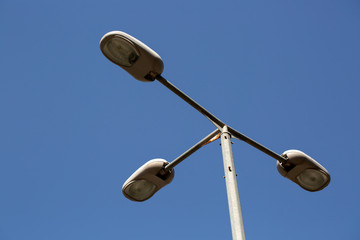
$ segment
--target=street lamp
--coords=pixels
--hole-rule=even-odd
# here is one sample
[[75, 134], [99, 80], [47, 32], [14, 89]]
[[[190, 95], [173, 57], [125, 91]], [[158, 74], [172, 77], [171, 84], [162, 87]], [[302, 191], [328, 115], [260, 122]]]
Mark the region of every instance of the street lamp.
[[160, 189], [171, 182], [174, 176], [174, 167], [203, 146], [221, 137], [221, 143], [229, 208], [232, 233], [233, 239], [245, 239], [244, 229], [237, 183], [231, 143], [231, 138], [239, 139], [247, 143], [277, 160], [277, 168], [280, 174], [294, 182], [307, 191], [319, 191], [326, 187], [330, 181], [330, 176], [326, 169], [309, 156], [302, 152], [297, 150], [289, 150], [280, 155], [232, 128], [216, 117], [160, 75], [163, 73], [163, 63], [161, 57], [153, 50], [137, 39], [121, 31], [113, 31], [104, 35], [100, 42], [100, 48], [104, 55], [111, 61], [121, 67], [138, 80], [146, 82], [158, 81], [193, 107], [206, 117], [215, 125], [216, 129], [211, 133], [170, 163], [162, 159], [156, 159], [149, 161], [132, 174], [124, 184], [122, 190], [124, 195], [129, 199], [135, 201], [144, 201], [150, 198]]
[[148, 82], [154, 81], [155, 77], [161, 74], [163, 70], [163, 64], [162, 60], [158, 54], [147, 46], [135, 38], [123, 32], [117, 31], [113, 31], [104, 35], [100, 42], [100, 46], [101, 50], [106, 57], [111, 61], [121, 67], [129, 73], [136, 79], [141, 81]]
[[330, 176], [327, 170], [317, 162], [309, 156], [302, 152], [298, 150], [287, 150], [282, 155], [287, 158], [287, 162], [281, 163], [277, 161], [277, 168], [280, 174], [294, 182], [304, 189], [310, 191], [318, 191], [324, 188], [329, 184], [330, 180]]
[[123, 191], [124, 196], [133, 201], [145, 201], [151, 197], [159, 190], [163, 187], [171, 182], [174, 176], [174, 170], [165, 171], [163, 170], [166, 165], [169, 164], [166, 160], [160, 159], [154, 159], [149, 161], [132, 174], [129, 178], [123, 185], [122, 191]]

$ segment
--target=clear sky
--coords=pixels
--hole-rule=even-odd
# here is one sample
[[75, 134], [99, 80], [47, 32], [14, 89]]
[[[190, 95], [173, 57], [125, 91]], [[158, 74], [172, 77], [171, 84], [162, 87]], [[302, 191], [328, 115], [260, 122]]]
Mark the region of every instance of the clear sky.
[[247, 239], [355, 239], [360, 239], [359, 217], [360, 190], [359, 186], [360, 58], [360, 2], [356, 0], [303, 0], [201, 1], [191, 0], [85, 1], [75, 0], [48, 1], [1, 0], [0, 6], [0, 240], [44, 240], [195, 239], [231, 239], [231, 234], [221, 152], [218, 141], [204, 147], [177, 167], [173, 182], [144, 203], [130, 202], [121, 193], [122, 184], [139, 166], [154, 158], [172, 160], [215, 129], [209, 121], [160, 84], [139, 82], [104, 57], [99, 48], [99, 41], [104, 34], [113, 30], [121, 30], [143, 41], [161, 56], [165, 66], [163, 76], [229, 125], [280, 154], [289, 149], [300, 149], [315, 159], [330, 171], [332, 179], [328, 187], [320, 192], [308, 192], [278, 174], [275, 160], [244, 143], [234, 139], [233, 149]]

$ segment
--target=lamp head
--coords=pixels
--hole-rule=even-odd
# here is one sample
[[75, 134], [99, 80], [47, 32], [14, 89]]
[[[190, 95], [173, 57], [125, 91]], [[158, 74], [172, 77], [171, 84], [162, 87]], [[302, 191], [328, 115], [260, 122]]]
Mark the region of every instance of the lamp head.
[[294, 182], [304, 189], [312, 192], [321, 190], [329, 184], [330, 180], [330, 176], [327, 170], [312, 158], [304, 153], [298, 150], [288, 150], [282, 154], [288, 161], [284, 163], [277, 162], [277, 168], [280, 174]]
[[142, 166], [131, 175], [126, 181], [123, 185], [122, 190], [125, 197], [133, 201], [137, 201], [139, 202], [147, 200], [163, 187], [170, 183], [174, 177], [174, 169], [169, 170], [171, 171], [165, 172], [164, 167], [169, 163], [163, 159], [154, 159], [149, 161]]
[[111, 61], [121, 67], [129, 73], [136, 79], [141, 81], [148, 82], [154, 81], [156, 76], [161, 74], [163, 70], [163, 62], [160, 56], [154, 51], [146, 45], [137, 39], [123, 32], [119, 31], [113, 31], [108, 33], [103, 36], [100, 42], [100, 48], [103, 54]]

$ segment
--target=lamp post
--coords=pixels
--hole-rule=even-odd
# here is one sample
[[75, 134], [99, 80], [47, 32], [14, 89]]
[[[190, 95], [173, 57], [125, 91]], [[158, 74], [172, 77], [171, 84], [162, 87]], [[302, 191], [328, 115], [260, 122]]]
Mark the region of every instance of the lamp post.
[[123, 32], [117, 31], [113, 31], [104, 35], [100, 42], [100, 48], [104, 55], [111, 61], [122, 68], [130, 74], [137, 80], [145, 82], [152, 82], [156, 80], [173, 92], [206, 117], [215, 125], [216, 129], [211, 133], [170, 163], [163, 159], [155, 159], [146, 163], [131, 175], [124, 184], [122, 189], [124, 196], [133, 201], [144, 201], [150, 198], [163, 187], [170, 183], [174, 177], [174, 167], [203, 146], [221, 137], [221, 143], [224, 166], [226, 185], [229, 209], [232, 234], [234, 240], [245, 240], [245, 236], [239, 196], [231, 143], [231, 138], [239, 139], [245, 142], [277, 160], [277, 168], [280, 174], [294, 182], [307, 191], [318, 191], [326, 187], [330, 181], [330, 176], [327, 170], [317, 162], [309, 156], [302, 152], [297, 150], [289, 150], [280, 155], [232, 128], [219, 119], [176, 87], [162, 76], [163, 68], [163, 63], [161, 57], [153, 50], [137, 39]]

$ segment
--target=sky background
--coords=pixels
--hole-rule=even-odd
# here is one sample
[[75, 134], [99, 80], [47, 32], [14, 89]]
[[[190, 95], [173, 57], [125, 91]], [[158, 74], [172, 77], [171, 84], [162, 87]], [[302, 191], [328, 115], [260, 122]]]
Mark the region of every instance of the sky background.
[[198, 1], [194, 0], [84, 1], [76, 0], [48, 1], [0, 0], [0, 240], [34, 240], [205, 239], [231, 239], [231, 233], [221, 152], [219, 140], [203, 148], [176, 167], [174, 181], [144, 203], [131, 202], [121, 194], [122, 184], [136, 169], [149, 160], [159, 157], [171, 161], [215, 129], [208, 120], [157, 82], [145, 83], [135, 80], [126, 72], [106, 59], [99, 50], [99, 40], [108, 31], [121, 30], [139, 39], [156, 51], [162, 57], [165, 66], [163, 76], [229, 125], [280, 154], [289, 149], [300, 149], [315, 159], [330, 172], [332, 179], [328, 187], [319, 192], [309, 193], [277, 173], [275, 160], [244, 143], [234, 139], [233, 150], [247, 239], [360, 239], [359, 216], [360, 189], [359, 185], [360, 59], [360, 2], [356, 0], [306, 0]]

